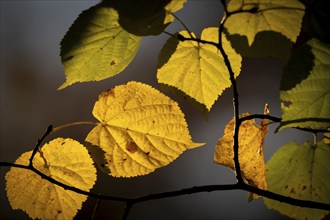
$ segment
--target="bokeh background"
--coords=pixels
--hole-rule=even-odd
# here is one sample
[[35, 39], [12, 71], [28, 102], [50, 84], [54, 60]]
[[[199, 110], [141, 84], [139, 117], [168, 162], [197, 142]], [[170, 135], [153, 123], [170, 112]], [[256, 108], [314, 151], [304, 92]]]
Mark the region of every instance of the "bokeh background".
[[[115, 77], [99, 82], [76, 84], [60, 91], [55, 90], [65, 81], [64, 71], [59, 57], [60, 49], [59, 43], [71, 24], [82, 11], [96, 4], [98, 1], [58, 0], [39, 1], [19, 0], [1, 0], [1, 40], [0, 44], [1, 54], [1, 132], [0, 161], [14, 162], [24, 152], [32, 150], [38, 138], [42, 136], [47, 126], [51, 124], [55, 126], [77, 121], [95, 121], [91, 113], [94, 104], [100, 92], [132, 80], [144, 82], [159, 88], [156, 78], [156, 66], [158, 53], [168, 38], [168, 35], [144, 37], [136, 57], [126, 70]], [[173, 94], [166, 94], [177, 100], [185, 114], [194, 142], [206, 142], [205, 146], [186, 152], [171, 164], [146, 176], [128, 179], [114, 178], [98, 173], [98, 181], [92, 192], [127, 197], [132, 197], [202, 185], [235, 183], [235, 175], [228, 169], [213, 163], [213, 156], [215, 145], [223, 132], [225, 124], [233, 117], [232, 91], [227, 89], [215, 104], [207, 118], [187, 101]], [[222, 192], [202, 193], [146, 202], [138, 204], [130, 211], [129, 219], [188, 220], [237, 219], [288, 219], [274, 211], [268, 210], [261, 199], [247, 203], [248, 193], [243, 191], [220, 191]], [[241, 74], [238, 79], [240, 108], [241, 112], [262, 113], [265, 103], [269, 103], [272, 115], [280, 117], [279, 84], [283, 65], [272, 59], [244, 59]], [[183, 9], [177, 13], [178, 17], [194, 32], [199, 36], [203, 28], [218, 25], [223, 13], [222, 7], [219, 0], [188, 0]], [[288, 128], [284, 132], [273, 134], [277, 124], [271, 126], [265, 144], [265, 157], [266, 161], [282, 145], [294, 140], [301, 144], [304, 140], [312, 138], [310, 134]], [[4, 175], [10, 168], [0, 168], [0, 219], [29, 219], [25, 212], [12, 210], [6, 197]], [[121, 203], [102, 201], [94, 219], [121, 219], [124, 207]], [[82, 125], [65, 129], [51, 136], [47, 140], [60, 136], [73, 138], [82, 142], [92, 126]], [[90, 219], [97, 200], [90, 198], [84, 204], [76, 219]], [[184, 28], [175, 21], [166, 31], [174, 33]]]

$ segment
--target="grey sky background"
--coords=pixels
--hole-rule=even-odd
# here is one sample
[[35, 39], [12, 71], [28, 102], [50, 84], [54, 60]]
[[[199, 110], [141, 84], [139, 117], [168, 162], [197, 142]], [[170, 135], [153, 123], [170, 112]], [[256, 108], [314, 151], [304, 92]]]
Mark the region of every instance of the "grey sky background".
[[[125, 71], [114, 77], [98, 82], [76, 84], [60, 91], [55, 90], [65, 81], [64, 71], [59, 57], [60, 49], [59, 43], [71, 24], [82, 11], [97, 3], [97, 1], [37, 1], [21, 0], [5, 1], [1, 0], [1, 40], [0, 44], [1, 54], [1, 76], [0, 80], [1, 102], [1, 130], [0, 161], [14, 162], [22, 153], [32, 150], [37, 140], [41, 137], [49, 124], [56, 126], [77, 121], [96, 121], [91, 112], [99, 93], [115, 86], [133, 80], [150, 84], [157, 88], [156, 72], [157, 56], [168, 35], [152, 36], [144, 38], [135, 59]], [[166, 167], [157, 170], [150, 175], [128, 179], [115, 179], [98, 172], [98, 180], [93, 192], [111, 195], [132, 197], [202, 185], [235, 183], [235, 175], [228, 169], [213, 163], [214, 148], [226, 124], [232, 117], [232, 93], [229, 88], [217, 101], [206, 119], [193, 105], [172, 94], [167, 94], [177, 101], [184, 113], [194, 142], [206, 142], [205, 146], [183, 153], [178, 159]], [[147, 202], [136, 205], [131, 211], [129, 219], [187, 220], [238, 219], [288, 219], [272, 211], [267, 209], [261, 199], [247, 203], [248, 193], [241, 191], [203, 193]], [[282, 64], [276, 61], [267, 59], [245, 59], [238, 80], [240, 108], [241, 112], [262, 113], [265, 102], [270, 104], [271, 115], [280, 116], [279, 83], [282, 72]], [[223, 11], [219, 0], [189, 0], [177, 15], [198, 37], [203, 28], [218, 25]], [[282, 145], [294, 140], [301, 144], [307, 138], [312, 138], [310, 134], [289, 129], [274, 135], [276, 124], [271, 126], [265, 144], [265, 153], [266, 161]], [[9, 168], [0, 168], [0, 219], [28, 219], [27, 215], [21, 211], [12, 210], [6, 197], [4, 176]], [[124, 206], [120, 203], [102, 201], [95, 219], [121, 219]], [[70, 137], [82, 142], [92, 127], [84, 125], [65, 129], [49, 137], [47, 141], [56, 137]], [[97, 200], [88, 199], [75, 219], [90, 219]], [[173, 33], [184, 29], [176, 22], [166, 30]]]

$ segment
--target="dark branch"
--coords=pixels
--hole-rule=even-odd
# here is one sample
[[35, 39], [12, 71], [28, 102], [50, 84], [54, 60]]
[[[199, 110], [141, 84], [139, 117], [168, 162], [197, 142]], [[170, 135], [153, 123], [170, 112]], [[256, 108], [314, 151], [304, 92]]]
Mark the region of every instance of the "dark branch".
[[280, 195], [269, 191], [260, 189], [246, 184], [247, 183], [241, 183], [222, 185], [212, 185], [196, 186], [179, 190], [160, 193], [152, 194], [145, 196], [135, 198], [131, 198], [117, 197], [109, 195], [104, 195], [87, 192], [71, 186], [67, 185], [55, 180], [39, 171], [33, 167], [17, 164], [6, 162], [0, 162], [0, 167], [14, 167], [26, 169], [30, 170], [40, 176], [44, 179], [65, 189], [81, 194], [102, 200], [114, 201], [121, 202], [125, 202], [127, 206], [124, 213], [123, 218], [124, 220], [128, 215], [129, 211], [132, 207], [135, 204], [152, 200], [168, 198], [205, 192], [223, 191], [234, 190], [242, 190], [254, 193], [267, 198], [272, 199], [283, 202], [293, 205], [303, 207], [320, 209], [325, 210], [330, 210], [330, 204], [321, 203], [312, 201], [300, 200], [285, 196]]
[[[219, 39], [218, 48], [223, 56], [224, 62], [228, 70], [230, 79], [232, 86], [233, 92], [233, 96], [234, 118], [234, 122], [235, 122], [233, 138], [234, 142], [233, 146], [234, 156], [234, 162], [235, 166], [236, 176], [238, 183], [242, 183], [244, 182], [241, 174], [241, 170], [240, 168], [238, 152], [239, 148], [238, 139], [240, 122], [239, 117], [239, 103], [238, 98], [239, 96], [236, 82], [235, 75], [232, 69], [228, 56], [225, 51], [222, 45], [222, 34], [224, 31], [224, 26], [226, 21], [228, 17], [226, 13], [225, 13], [223, 19], [220, 24], [219, 29]], [[222, 1], [223, 6], [225, 10], [226, 11], [227, 11], [225, 3], [225, 1]]]
[[277, 117], [272, 116], [264, 114], [254, 114], [246, 116], [240, 118], [241, 123], [242, 122], [244, 121], [258, 118], [259, 119], [268, 119], [273, 121], [274, 122], [281, 122], [282, 119]]
[[39, 150], [40, 146], [45, 138], [52, 132], [53, 128], [53, 127], [51, 124], [46, 130], [46, 131], [40, 140], [39, 138], [35, 147], [29, 160], [29, 166], [33, 166], [33, 159], [38, 150]]
[[127, 200], [126, 205], [122, 218], [122, 220], [126, 220], [128, 217], [130, 211], [133, 206], [134, 203], [128, 201]]

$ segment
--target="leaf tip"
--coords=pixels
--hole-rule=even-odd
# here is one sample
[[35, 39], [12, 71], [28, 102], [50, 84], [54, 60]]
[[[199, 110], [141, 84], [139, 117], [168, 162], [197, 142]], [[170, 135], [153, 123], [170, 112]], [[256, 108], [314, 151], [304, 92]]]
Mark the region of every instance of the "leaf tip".
[[73, 82], [71, 82], [67, 80], [67, 81], [64, 82], [61, 86], [57, 88], [58, 91], [63, 89], [73, 84]]

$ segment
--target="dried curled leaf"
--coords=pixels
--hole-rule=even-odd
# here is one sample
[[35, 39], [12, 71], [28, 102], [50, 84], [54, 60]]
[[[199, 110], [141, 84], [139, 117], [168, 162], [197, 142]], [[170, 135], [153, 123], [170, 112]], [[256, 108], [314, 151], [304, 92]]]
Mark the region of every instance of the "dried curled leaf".
[[93, 109], [93, 114], [101, 123], [94, 128], [87, 136], [86, 141], [101, 148], [105, 152], [106, 166], [111, 171], [110, 175], [117, 177], [131, 177], [148, 174], [158, 168], [166, 165], [173, 161], [184, 151], [202, 145], [192, 142], [184, 116], [177, 103], [155, 89], [148, 85], [137, 82], [129, 82], [128, 84], [118, 86], [101, 94]]
[[[240, 127], [239, 134], [239, 161], [242, 174], [243, 178], [251, 185], [255, 186], [261, 189], [267, 189], [266, 174], [266, 170], [264, 160], [264, 142], [265, 136], [268, 130], [266, 119], [262, 121], [261, 125], [257, 125], [254, 120], [247, 120], [242, 123]], [[234, 157], [233, 146], [233, 133], [235, 124], [233, 118], [226, 126], [224, 131], [224, 135], [220, 138], [218, 143], [216, 146], [214, 158], [215, 163], [223, 165], [230, 168], [230, 169], [235, 170], [234, 162], [233, 157]], [[255, 194], [250, 194], [249, 201], [259, 198], [259, 196]], [[240, 117], [244, 117], [250, 115], [249, 113], [245, 113]]]
[[[72, 219], [76, 215], [78, 210], [82, 207], [82, 203], [87, 199], [87, 196], [64, 189], [49, 182], [30, 170], [24, 169], [19, 169], [12, 167], [6, 175], [6, 190], [9, 201], [13, 209], [20, 209], [26, 212], [31, 218], [50, 219]], [[34, 156], [33, 164], [36, 169], [54, 179], [69, 186], [73, 186], [82, 190], [89, 191], [95, 183], [96, 179], [96, 170], [86, 148], [77, 141], [70, 139], [57, 138], [42, 147], [42, 156], [38, 153]], [[17, 164], [28, 165], [32, 150], [21, 155], [15, 162]]]

